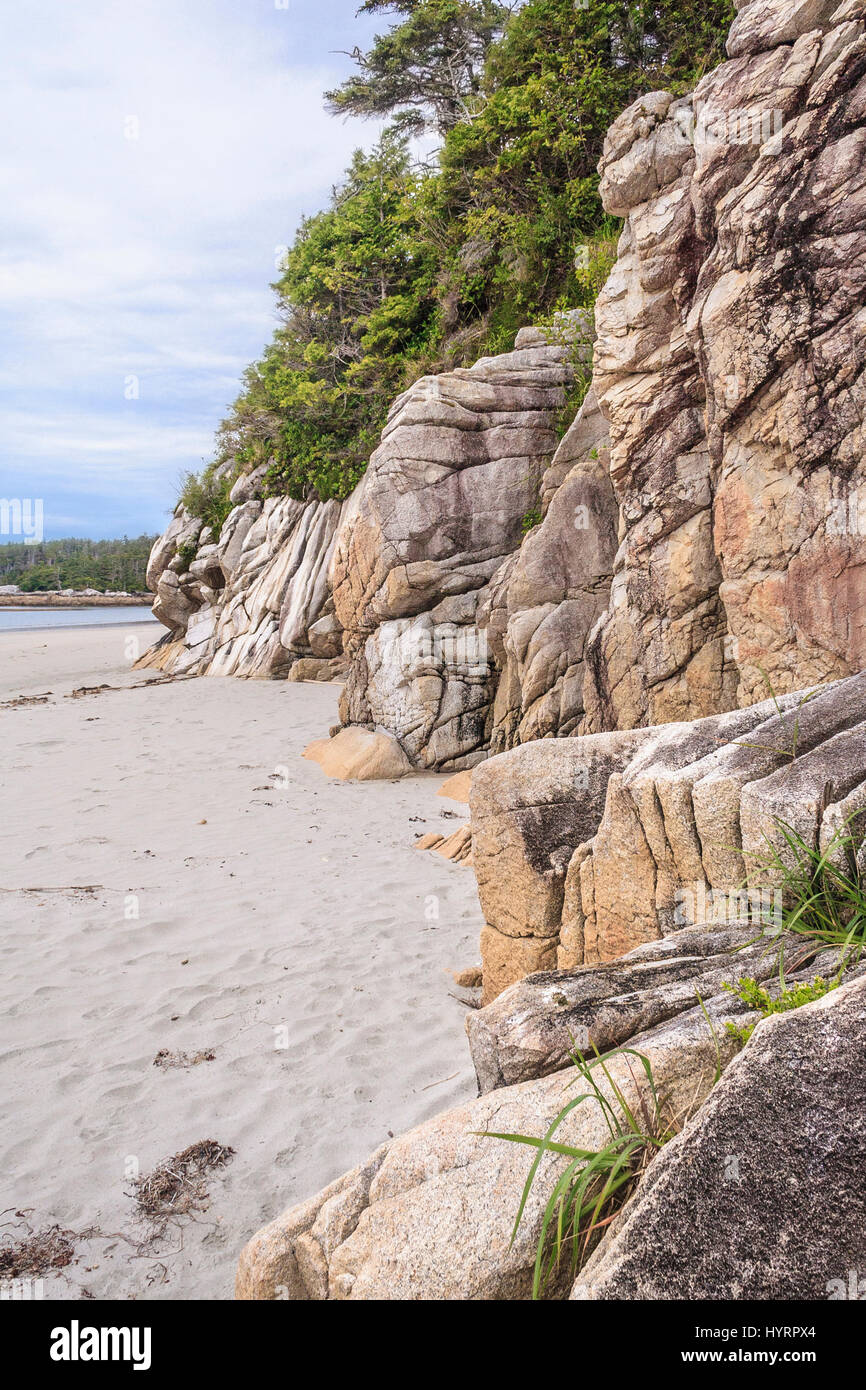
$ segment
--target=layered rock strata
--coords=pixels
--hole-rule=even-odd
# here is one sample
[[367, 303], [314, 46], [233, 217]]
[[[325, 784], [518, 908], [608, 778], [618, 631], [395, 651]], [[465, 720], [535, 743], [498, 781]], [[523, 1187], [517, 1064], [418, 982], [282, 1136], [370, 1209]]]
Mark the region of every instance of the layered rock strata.
[[529, 971], [610, 961], [643, 942], [653, 942], [685, 926], [774, 921], [781, 911], [780, 872], [774, 856], [792, 864], [783, 826], [791, 828], [807, 845], [827, 848], [845, 827], [860, 844], [866, 827], [866, 676], [859, 676], [691, 723], [526, 745], [490, 760], [474, 772], [471, 797], [474, 863], [486, 925], [482, 937], [486, 1003]]
[[169, 672], [279, 678], [293, 674], [297, 679], [333, 678], [342, 672], [342, 630], [335, 617], [328, 575], [336, 534], [347, 504], [307, 502], [261, 497], [262, 471], [238, 479], [231, 493], [234, 506], [217, 537], [181, 507], [151, 553], [146, 583], [155, 594], [154, 615], [169, 628], [165, 637], [139, 663]]
[[490, 580], [521, 544], [524, 529], [539, 504], [542, 481], [557, 448], [556, 426], [572, 379], [572, 349], [560, 334], [525, 328], [518, 335], [514, 352], [478, 361], [473, 367], [421, 379], [393, 404], [382, 438], [337, 538], [332, 569], [335, 612], [345, 631], [345, 649], [352, 661], [340, 713], [345, 722], [386, 728], [399, 739], [414, 767], [453, 769], [472, 766], [486, 756], [493, 720], [497, 652], [478, 616]]
[[821, 955], [820, 968], [831, 973], [839, 965], [835, 954], [797, 940], [792, 933], [778, 939], [756, 936], [755, 926], [683, 928], [667, 937], [636, 948], [612, 964], [532, 974], [503, 991], [493, 1002], [467, 1015], [466, 1029], [481, 1094], [564, 1069], [575, 1051], [590, 1056], [621, 1046], [636, 1034], [656, 1026], [735, 985], [742, 975], [762, 982], [778, 976], [780, 950], [784, 953], [789, 975]]
[[866, 664], [866, 525], [863, 432], [866, 350], [866, 36], [863, 5], [762, 0], [742, 6], [728, 41], [730, 60], [703, 79], [690, 99], [655, 92], [625, 111], [608, 133], [600, 168], [605, 208], [626, 218], [616, 266], [598, 301], [594, 386], [611, 435], [610, 470], [624, 525], [608, 610], [589, 642], [585, 732], [698, 717], [760, 699], [767, 674], [778, 692], [853, 673]]

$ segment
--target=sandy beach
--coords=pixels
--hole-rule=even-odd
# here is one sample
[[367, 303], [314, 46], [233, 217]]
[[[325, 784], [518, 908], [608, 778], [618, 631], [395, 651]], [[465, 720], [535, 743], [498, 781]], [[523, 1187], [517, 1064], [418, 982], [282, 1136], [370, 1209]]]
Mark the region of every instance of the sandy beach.
[[[337, 686], [209, 678], [145, 686], [152, 673], [131, 671], [134, 653], [162, 629], [131, 627], [0, 633], [0, 703], [22, 695], [45, 700], [2, 707], [4, 828], [0, 901], [4, 1035], [0, 1081], [5, 1115], [0, 1164], [4, 1229], [22, 1234], [59, 1224], [75, 1248], [75, 1261], [44, 1281], [44, 1297], [229, 1299], [236, 1259], [247, 1238], [286, 1205], [311, 1195], [389, 1137], [475, 1093], [460, 1004], [450, 972], [477, 961], [480, 914], [472, 871], [412, 848], [417, 833], [455, 828], [466, 809], [435, 796], [444, 776], [360, 784], [331, 782], [300, 752], [336, 721]], [[161, 1232], [137, 1217], [131, 1179], [204, 1138], [235, 1149], [231, 1163], [208, 1177], [208, 1209], [181, 1216]], [[74, 688], [110, 687], [72, 698]]]

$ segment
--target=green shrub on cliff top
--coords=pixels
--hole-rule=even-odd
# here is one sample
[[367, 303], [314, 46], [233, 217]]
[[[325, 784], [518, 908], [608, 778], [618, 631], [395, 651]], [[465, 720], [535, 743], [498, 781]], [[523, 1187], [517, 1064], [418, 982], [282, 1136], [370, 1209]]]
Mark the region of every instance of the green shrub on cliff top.
[[229, 495], [236, 477], [236, 472], [220, 473], [215, 462], [205, 468], [200, 476], [190, 471], [182, 477], [179, 501], [191, 515], [201, 520], [204, 526], [210, 526], [217, 536], [232, 507]]
[[[235, 458], [241, 467], [268, 464], [267, 488], [296, 497], [345, 497], [363, 473], [394, 395], [422, 375], [511, 348], [518, 327], [542, 320], [558, 307], [592, 306], [608, 252], [588, 268], [582, 248], [610, 243], [613, 229], [601, 212], [596, 168], [605, 132], [614, 118], [642, 92], [662, 88], [682, 93], [724, 57], [723, 44], [734, 11], [730, 0], [596, 1], [583, 9], [570, 0], [533, 0], [513, 11], [486, 0], [366, 0], [364, 12], [394, 13], [398, 21], [365, 52], [354, 52], [358, 73], [327, 97], [333, 110], [393, 119], [371, 152], [357, 154], [327, 209], [303, 221], [275, 287], [282, 323], [260, 360], [247, 369], [243, 389], [218, 433], [217, 461]], [[438, 131], [443, 142], [435, 162], [413, 166], [404, 133], [425, 125]]]
[[406, 362], [420, 359], [436, 332], [436, 305], [432, 294], [436, 263], [430, 246], [419, 245], [413, 210], [421, 176], [411, 170], [406, 139], [387, 130], [370, 154], [357, 153], [343, 183], [334, 190], [330, 208], [304, 221], [275, 286], [282, 324], [261, 360], [246, 370], [244, 390], [220, 432], [221, 457], [234, 457], [245, 466], [268, 463], [267, 489], [301, 498], [316, 493], [321, 499], [346, 496], [361, 475], [377, 439], [387, 405], [403, 384]]

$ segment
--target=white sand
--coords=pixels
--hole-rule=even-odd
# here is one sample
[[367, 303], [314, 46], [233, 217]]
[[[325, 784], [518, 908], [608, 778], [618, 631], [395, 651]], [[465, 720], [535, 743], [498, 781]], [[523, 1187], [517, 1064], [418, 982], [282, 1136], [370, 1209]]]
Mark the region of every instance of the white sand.
[[[3, 1051], [0, 1078], [4, 1122], [0, 1153], [0, 1220], [23, 1235], [13, 1209], [27, 1209], [34, 1230], [56, 1223], [80, 1233], [94, 1226], [102, 1235], [76, 1241], [77, 1262], [44, 1284], [45, 1297], [228, 1298], [238, 1251], [251, 1234], [288, 1204], [311, 1195], [388, 1137], [475, 1093], [460, 1004], [449, 971], [477, 961], [480, 917], [472, 871], [412, 848], [415, 833], [454, 828], [437, 776], [363, 785], [331, 782], [299, 753], [336, 720], [337, 687], [209, 678], [69, 699], [63, 693], [85, 683], [129, 686], [153, 675], [129, 671], [127, 638], [151, 639], [147, 627], [0, 634], [0, 698], [51, 690], [47, 705], [0, 709], [3, 733], [0, 927]], [[147, 1239], [148, 1227], [136, 1222], [126, 1165], [138, 1162], [141, 1172], [203, 1138], [234, 1147], [236, 1158], [211, 1180], [209, 1210], [183, 1220], [141, 1252], [127, 1242]], [[163, 1070], [152, 1064], [159, 1050], [215, 1051], [215, 1059], [186, 1069]], [[268, 774], [284, 767], [285, 786], [274, 788]], [[72, 891], [74, 885], [100, 885], [92, 894]]]

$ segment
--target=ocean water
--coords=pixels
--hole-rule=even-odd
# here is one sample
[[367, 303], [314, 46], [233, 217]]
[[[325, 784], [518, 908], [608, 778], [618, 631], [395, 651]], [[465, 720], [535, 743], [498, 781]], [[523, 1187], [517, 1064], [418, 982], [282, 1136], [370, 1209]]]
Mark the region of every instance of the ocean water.
[[147, 606], [123, 606], [119, 605], [61, 609], [57, 608], [47, 609], [28, 608], [24, 609], [0, 608], [0, 632], [11, 630], [33, 630], [76, 627], [87, 627], [107, 625], [126, 626], [150, 623], [155, 627], [159, 626]]

